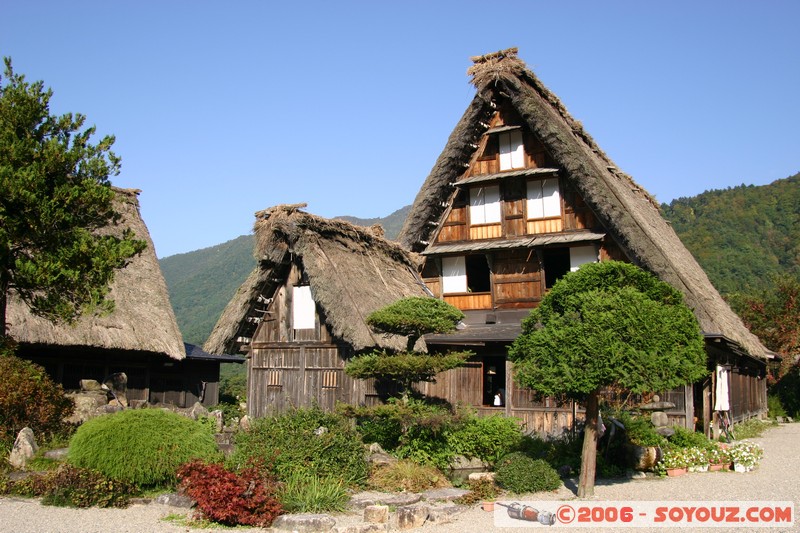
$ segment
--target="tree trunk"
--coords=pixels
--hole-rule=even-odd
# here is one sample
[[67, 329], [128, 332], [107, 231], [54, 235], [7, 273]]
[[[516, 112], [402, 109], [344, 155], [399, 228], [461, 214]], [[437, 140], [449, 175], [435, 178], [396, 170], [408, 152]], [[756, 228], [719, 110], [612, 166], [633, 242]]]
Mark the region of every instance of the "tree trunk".
[[0, 275], [0, 340], [4, 340], [7, 335], [7, 323], [6, 319], [7, 315], [7, 309], [9, 282], [4, 275]]
[[582, 450], [581, 469], [577, 494], [579, 498], [593, 497], [596, 471], [596, 456], [598, 436], [597, 429], [597, 425], [599, 414], [599, 406], [598, 402], [599, 394], [599, 389], [590, 393], [586, 401], [585, 412], [585, 435]]

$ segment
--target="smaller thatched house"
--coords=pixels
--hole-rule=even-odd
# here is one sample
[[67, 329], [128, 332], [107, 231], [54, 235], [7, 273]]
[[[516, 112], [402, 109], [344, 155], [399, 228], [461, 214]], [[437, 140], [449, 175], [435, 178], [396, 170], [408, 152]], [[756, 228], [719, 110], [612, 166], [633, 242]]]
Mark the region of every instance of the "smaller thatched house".
[[12, 293], [8, 308], [9, 335], [20, 344], [18, 354], [43, 366], [53, 378], [68, 390], [78, 389], [80, 379], [93, 379], [101, 382], [113, 373], [124, 372], [127, 376], [127, 399], [172, 404], [182, 407], [191, 406], [198, 400], [208, 406], [218, 403], [219, 360], [188, 358], [169, 298], [150, 235], [140, 214], [137, 190], [115, 188], [116, 195], [115, 208], [122, 216], [120, 223], [103, 229], [108, 233], [121, 235], [126, 228], [132, 229], [138, 239], [146, 240], [147, 248], [116, 274], [109, 294], [116, 304], [111, 314], [82, 316], [73, 324], [55, 323], [31, 313], [28, 307]]
[[374, 348], [401, 349], [405, 347], [405, 337], [377, 335], [364, 322], [368, 314], [403, 297], [427, 295], [417, 273], [418, 265], [407, 251], [383, 238], [379, 228], [367, 229], [342, 221], [324, 219], [301, 211], [296, 206], [279, 206], [257, 213], [255, 226], [257, 266], [227, 306], [204, 347], [210, 353], [246, 353], [248, 358], [248, 408], [250, 416], [259, 416], [297, 406], [317, 405], [331, 410], [337, 401], [353, 404], [374, 403], [380, 394], [371, 381], [352, 379], [343, 372], [345, 361], [354, 354]]

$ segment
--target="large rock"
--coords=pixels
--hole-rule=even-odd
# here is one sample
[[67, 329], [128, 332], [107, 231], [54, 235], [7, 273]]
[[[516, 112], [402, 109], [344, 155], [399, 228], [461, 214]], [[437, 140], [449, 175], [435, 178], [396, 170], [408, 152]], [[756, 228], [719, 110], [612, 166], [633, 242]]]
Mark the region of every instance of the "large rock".
[[431, 523], [436, 523], [440, 524], [452, 522], [456, 517], [469, 509], [466, 505], [446, 504], [447, 505], [430, 506], [427, 521]]
[[428, 517], [429, 509], [427, 505], [411, 505], [409, 506], [398, 507], [396, 512], [397, 526], [398, 530], [406, 530], [420, 527], [424, 524]]
[[26, 467], [29, 460], [34, 457], [38, 449], [32, 428], [26, 427], [21, 430], [17, 436], [10, 454], [8, 460], [12, 467], [21, 471]]
[[335, 525], [335, 519], [329, 515], [325, 514], [286, 514], [277, 517], [272, 524], [272, 529], [279, 530], [295, 531], [299, 533], [329, 532]]
[[365, 522], [372, 523], [384, 523], [388, 522], [389, 514], [389, 507], [385, 505], [370, 505], [365, 507], [363, 517]]
[[470, 470], [487, 469], [489, 464], [478, 458], [469, 458], [462, 455], [456, 455], [450, 463], [450, 468], [454, 470]]
[[349, 507], [353, 509], [363, 509], [368, 506], [373, 505], [401, 506], [413, 504], [419, 502], [422, 498], [421, 494], [411, 493], [387, 493], [372, 491], [365, 491], [353, 495], [350, 500]]
[[156, 503], [181, 508], [189, 508], [193, 507], [195, 502], [187, 495], [179, 493], [167, 493], [158, 496], [155, 500]]
[[101, 385], [98, 381], [91, 379], [83, 379], [79, 381], [80, 390], [86, 392], [101, 391]]

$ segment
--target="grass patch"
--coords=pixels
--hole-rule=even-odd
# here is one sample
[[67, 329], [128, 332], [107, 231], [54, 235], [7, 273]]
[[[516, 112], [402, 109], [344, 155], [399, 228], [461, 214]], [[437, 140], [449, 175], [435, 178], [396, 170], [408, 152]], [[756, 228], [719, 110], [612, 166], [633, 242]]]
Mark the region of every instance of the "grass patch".
[[743, 439], [754, 438], [762, 436], [765, 431], [776, 426], [776, 422], [756, 419], [750, 419], [734, 425], [733, 430], [734, 434], [737, 440]]
[[411, 460], [401, 460], [393, 464], [377, 468], [372, 473], [369, 480], [371, 486], [380, 490], [394, 492], [408, 491], [413, 492], [420, 492], [430, 489], [447, 487], [452, 486], [445, 476], [438, 468], [428, 465], [421, 465]]

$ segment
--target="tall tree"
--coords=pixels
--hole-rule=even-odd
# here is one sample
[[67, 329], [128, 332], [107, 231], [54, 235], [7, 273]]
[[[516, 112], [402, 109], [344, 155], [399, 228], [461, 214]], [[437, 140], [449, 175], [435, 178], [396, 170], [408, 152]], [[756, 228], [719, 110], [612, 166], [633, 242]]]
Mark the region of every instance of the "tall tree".
[[10, 290], [22, 298], [34, 312], [53, 320], [72, 320], [90, 309], [111, 309], [113, 303], [106, 296], [115, 272], [147, 246], [129, 231], [118, 237], [98, 233], [98, 229], [117, 223], [120, 218], [113, 205], [114, 194], [108, 176], [118, 174], [121, 161], [111, 150], [115, 137], [107, 135], [96, 144], [90, 143], [95, 127], [84, 128], [85, 116], [78, 114], [50, 115], [49, 103], [53, 91], [44, 89], [41, 81], [28, 83], [23, 75], [14, 73], [10, 58], [5, 58], [4, 76], [0, 78], [0, 324], [2, 337], [6, 332], [6, 309]]
[[599, 396], [601, 389], [612, 386], [638, 393], [668, 389], [695, 381], [707, 372], [704, 344], [696, 318], [683, 302], [681, 293], [652, 275], [631, 264], [611, 261], [585, 265], [562, 278], [523, 322], [522, 331], [509, 350], [517, 383], [548, 396], [567, 396], [584, 403], [586, 412], [585, 430], [578, 497], [593, 495], [598, 434]]
[[361, 379], [375, 378], [384, 379], [396, 382], [400, 387], [403, 402], [407, 403], [414, 383], [420, 381], [433, 381], [438, 373], [463, 365], [472, 352], [449, 352], [445, 354], [432, 354], [415, 351], [416, 342], [424, 335], [431, 333], [447, 333], [455, 329], [457, 323], [465, 317], [461, 311], [443, 301], [434, 298], [410, 297], [405, 298], [372, 313], [367, 318], [367, 324], [377, 332], [405, 336], [407, 340], [406, 350], [399, 353], [388, 353], [384, 351], [378, 351], [353, 357], [345, 366], [345, 372], [350, 376]]

